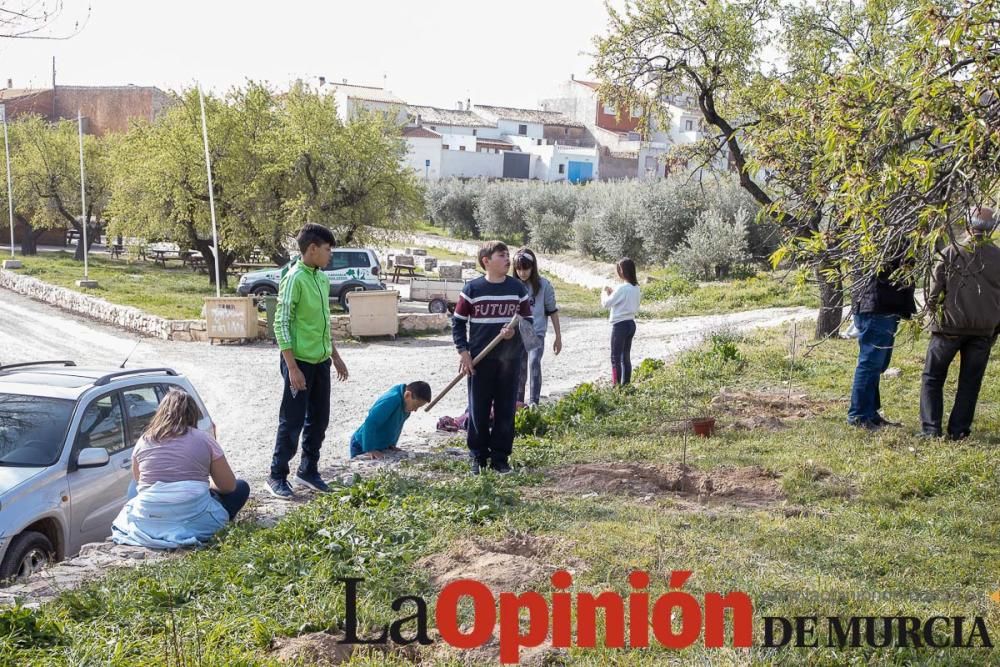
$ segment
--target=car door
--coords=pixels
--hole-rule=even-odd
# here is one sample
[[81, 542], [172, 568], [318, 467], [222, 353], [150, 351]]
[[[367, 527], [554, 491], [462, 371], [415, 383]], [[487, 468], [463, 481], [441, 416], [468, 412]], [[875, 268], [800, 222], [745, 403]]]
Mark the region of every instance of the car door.
[[[92, 399], [84, 409], [76, 431], [68, 476], [71, 496], [71, 539], [78, 545], [102, 540], [110, 534], [112, 522], [125, 502], [131, 475], [131, 458], [132, 446], [127, 440], [125, 417], [120, 394], [115, 390]], [[108, 464], [96, 468], [76, 469], [76, 461], [80, 450], [89, 447], [100, 447], [106, 450], [110, 459]]]

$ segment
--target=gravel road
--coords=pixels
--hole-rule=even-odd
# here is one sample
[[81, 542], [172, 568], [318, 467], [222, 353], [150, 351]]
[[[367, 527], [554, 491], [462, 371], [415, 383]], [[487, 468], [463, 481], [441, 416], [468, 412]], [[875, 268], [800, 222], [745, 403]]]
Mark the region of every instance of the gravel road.
[[[201, 394], [218, 426], [219, 438], [236, 472], [259, 489], [266, 474], [273, 443], [281, 390], [277, 349], [269, 342], [243, 346], [182, 343], [137, 337], [4, 290], [0, 290], [0, 364], [43, 359], [72, 359], [82, 366], [118, 366], [138, 341], [128, 367], [169, 366], [188, 376]], [[448, 383], [457, 371], [457, 357], [449, 334], [431, 337], [342, 344], [338, 346], [351, 374], [347, 383], [334, 383], [331, 421], [324, 450], [326, 461], [346, 458], [349, 436], [361, 422], [375, 399], [393, 384], [425, 378], [435, 391]], [[640, 322], [632, 353], [635, 364], [648, 357], [665, 358], [698, 343], [706, 333], [724, 326], [740, 329], [777, 325], [794, 319], [814, 317], [814, 310], [805, 308], [774, 308], [721, 315]], [[551, 329], [543, 365], [543, 396], [565, 392], [582, 382], [608, 377], [609, 327], [605, 320], [563, 318], [563, 353], [557, 357], [551, 353]], [[419, 442], [431, 434], [440, 415], [461, 415], [468, 396], [460, 384], [430, 414], [422, 411], [412, 416], [404, 430], [402, 445]]]

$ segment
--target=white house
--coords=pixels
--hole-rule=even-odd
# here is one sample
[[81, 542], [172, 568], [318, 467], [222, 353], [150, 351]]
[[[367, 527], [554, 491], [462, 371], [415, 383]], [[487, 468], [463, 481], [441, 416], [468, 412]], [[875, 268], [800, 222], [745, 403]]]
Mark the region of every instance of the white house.
[[408, 105], [407, 109], [408, 123], [441, 134], [443, 150], [477, 152], [477, 142], [483, 138], [500, 138], [496, 128], [472, 111], [460, 109], [455, 110], [426, 106]]
[[[597, 178], [599, 157], [594, 143], [585, 136], [585, 126], [561, 113], [537, 109], [526, 109], [475, 104], [474, 109], [484, 119], [494, 122], [503, 139], [517, 147], [520, 152], [531, 154], [528, 170], [528, 178], [550, 181], [568, 181], [576, 183]], [[505, 176], [511, 177], [511, 168], [505, 170]]]
[[641, 125], [645, 110], [640, 108], [620, 109], [604, 102], [599, 96], [599, 83], [579, 80], [573, 77], [559, 86], [556, 96], [543, 100], [540, 106], [549, 111], [558, 111], [587, 127], [600, 147], [603, 165], [601, 179], [628, 178], [664, 178], [669, 171], [672, 163], [671, 152], [674, 147], [698, 141], [705, 136], [694, 96], [683, 93], [666, 97], [661, 101], [670, 125], [661, 128], [654, 114], [650, 114], [649, 127], [643, 137]]
[[422, 127], [405, 127], [402, 133], [408, 148], [404, 164], [414, 170], [419, 177], [428, 180], [437, 180], [442, 177], [442, 135]]
[[406, 103], [387, 90], [379, 87], [348, 84], [345, 79], [342, 83], [336, 84], [325, 83], [320, 90], [329, 90], [334, 96], [336, 103], [338, 115], [343, 122], [347, 122], [362, 113], [379, 113], [393, 120], [401, 125], [407, 121]]

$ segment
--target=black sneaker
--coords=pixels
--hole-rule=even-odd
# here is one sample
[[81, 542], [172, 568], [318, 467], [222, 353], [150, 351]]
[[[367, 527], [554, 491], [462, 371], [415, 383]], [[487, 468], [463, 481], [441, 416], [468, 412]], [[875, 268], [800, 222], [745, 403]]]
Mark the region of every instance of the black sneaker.
[[315, 491], [325, 493], [330, 492], [330, 488], [322, 479], [318, 473], [307, 474], [307, 473], [297, 472], [292, 481], [297, 485], [303, 485]]
[[280, 499], [287, 500], [292, 500], [295, 494], [286, 479], [275, 479], [269, 477], [267, 480], [268, 491], [274, 496]]
[[484, 464], [478, 460], [473, 458], [474, 459], [470, 459], [470, 471], [472, 475], [481, 475], [481, 470]]
[[502, 475], [509, 474], [513, 472], [513, 470], [510, 465], [506, 462], [493, 462], [490, 466], [493, 471], [497, 473]]
[[877, 413], [874, 419], [874, 423], [880, 427], [903, 427], [903, 424], [900, 422], [894, 422], [887, 419], [882, 415]]
[[868, 420], [859, 420], [848, 421], [848, 425], [861, 429], [874, 432], [879, 430], [882, 428], [881, 424]]

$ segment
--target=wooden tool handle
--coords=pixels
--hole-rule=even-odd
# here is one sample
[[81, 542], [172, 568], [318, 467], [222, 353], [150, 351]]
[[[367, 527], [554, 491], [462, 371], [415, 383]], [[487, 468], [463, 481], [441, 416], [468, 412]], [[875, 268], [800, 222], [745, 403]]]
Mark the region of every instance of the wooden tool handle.
[[[443, 391], [426, 406], [425, 411], [429, 411], [467, 374], [460, 372], [445, 388]], [[472, 361], [473, 368], [477, 364], [503, 340], [504, 335], [502, 331], [488, 344], [486, 348], [475, 357]], [[511, 328], [516, 327], [520, 317], [517, 313], [505, 327]]]

